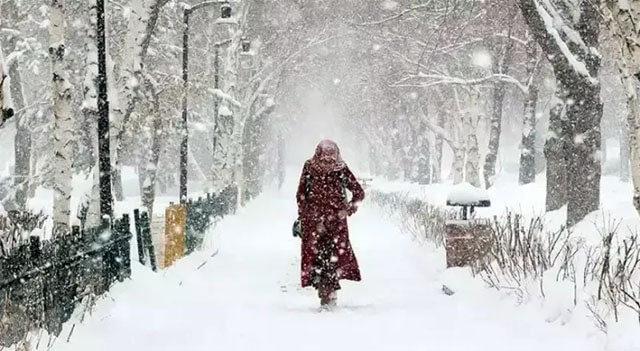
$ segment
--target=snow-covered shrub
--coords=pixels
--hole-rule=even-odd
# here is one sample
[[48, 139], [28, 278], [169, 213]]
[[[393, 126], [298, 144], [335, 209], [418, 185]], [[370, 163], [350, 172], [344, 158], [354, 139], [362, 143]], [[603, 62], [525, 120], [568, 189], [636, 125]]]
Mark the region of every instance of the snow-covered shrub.
[[417, 239], [430, 241], [439, 247], [444, 245], [444, 240], [445, 224], [448, 219], [456, 218], [457, 214], [455, 212], [442, 209], [419, 200], [411, 198], [408, 194], [386, 193], [373, 190], [369, 192], [369, 198], [386, 210], [389, 215], [400, 217], [403, 229]]
[[571, 240], [571, 233], [563, 227], [552, 230], [547, 230], [541, 217], [536, 217], [526, 221], [520, 214], [510, 212], [501, 217], [494, 217], [491, 222], [492, 247], [488, 255], [481, 260], [473, 267], [475, 272], [486, 281], [489, 286], [499, 289], [506, 288], [516, 291], [520, 299], [526, 299], [527, 288], [531, 281], [542, 279], [545, 273], [553, 267], [559, 267], [562, 271], [562, 275], [566, 276], [567, 265], [571, 257], [576, 254], [576, 246]]
[[41, 236], [47, 216], [41, 212], [37, 213], [26, 211], [10, 211], [5, 215], [0, 214], [0, 257], [1, 257], [7, 254], [14, 248], [26, 241], [31, 235]]

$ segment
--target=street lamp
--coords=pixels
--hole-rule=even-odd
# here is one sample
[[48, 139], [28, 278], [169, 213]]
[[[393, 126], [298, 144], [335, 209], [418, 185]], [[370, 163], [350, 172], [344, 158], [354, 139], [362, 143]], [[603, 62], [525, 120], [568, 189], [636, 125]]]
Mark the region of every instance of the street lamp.
[[232, 13], [232, 9], [231, 5], [227, 2], [224, 2], [221, 6], [221, 17], [222, 19], [226, 19], [231, 18]]
[[99, 177], [100, 199], [100, 212], [103, 219], [106, 216], [112, 219], [113, 215], [111, 180], [110, 139], [109, 128], [109, 107], [107, 83], [106, 55], [105, 0], [96, 0], [96, 27], [98, 59], [98, 97], [97, 102], [99, 114], [98, 121], [98, 161]]
[[180, 202], [185, 203], [187, 199], [187, 181], [188, 173], [187, 169], [188, 163], [188, 103], [187, 99], [188, 91], [188, 63], [189, 19], [192, 13], [200, 9], [217, 6], [220, 6], [220, 13], [222, 18], [227, 19], [231, 17], [232, 9], [228, 1], [215, 0], [213, 1], [206, 1], [184, 9], [183, 24], [183, 70], [182, 74], [183, 82], [182, 111], [182, 129], [183, 135], [180, 150]]

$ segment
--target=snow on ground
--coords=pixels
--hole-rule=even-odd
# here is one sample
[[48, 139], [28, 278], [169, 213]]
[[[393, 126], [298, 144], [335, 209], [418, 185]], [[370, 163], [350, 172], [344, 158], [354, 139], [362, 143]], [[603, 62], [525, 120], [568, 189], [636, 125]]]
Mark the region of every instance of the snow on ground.
[[[518, 184], [517, 174], [504, 173], [496, 180], [495, 185], [486, 191], [491, 201], [491, 208], [476, 208], [477, 215], [481, 217], [499, 216], [508, 211], [522, 214], [528, 217], [535, 216], [544, 216], [548, 227], [558, 227], [566, 222], [566, 206], [560, 210], [551, 212], [545, 214], [546, 179], [540, 175], [535, 183], [522, 186]], [[573, 229], [574, 235], [584, 237], [588, 243], [595, 244], [601, 240], [599, 230], [607, 226], [610, 221], [619, 222], [622, 233], [626, 234], [640, 229], [640, 218], [632, 205], [632, 196], [633, 192], [631, 183], [621, 181], [615, 176], [603, 176], [601, 183], [601, 206], [600, 210], [589, 215]], [[410, 197], [420, 199], [438, 207], [446, 207], [447, 196], [456, 188], [452, 185], [445, 183], [441, 184], [421, 185], [397, 181], [388, 181], [381, 179], [375, 179], [371, 186], [378, 191], [404, 193]]]
[[[299, 240], [291, 236], [291, 225], [295, 215], [294, 194], [266, 193], [240, 210], [238, 214], [224, 218], [210, 234], [202, 251], [184, 259], [168, 270], [155, 274], [144, 267], [135, 265], [133, 279], [117, 285], [97, 303], [92, 315], [76, 326], [70, 340], [66, 342], [72, 323], [68, 323], [53, 349], [58, 351], [145, 350], [411, 350], [605, 350], [604, 336], [590, 328], [577, 328], [575, 323], [565, 326], [560, 322], [545, 322], [544, 313], [536, 305], [515, 306], [512, 300], [495, 291], [489, 290], [462, 270], [444, 270], [444, 252], [414, 241], [369, 202], [350, 220], [352, 241], [362, 269], [364, 281], [360, 283], [345, 283], [339, 295], [339, 307], [333, 312], [319, 312], [317, 299], [313, 290], [299, 288]], [[458, 293], [450, 297], [440, 292], [443, 281], [451, 283]], [[585, 317], [579, 320], [584, 324], [590, 324]]]

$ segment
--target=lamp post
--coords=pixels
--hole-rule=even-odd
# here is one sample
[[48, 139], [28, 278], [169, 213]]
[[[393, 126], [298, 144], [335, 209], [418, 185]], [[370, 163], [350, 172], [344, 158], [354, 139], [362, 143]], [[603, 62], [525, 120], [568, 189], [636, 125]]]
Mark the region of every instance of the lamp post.
[[96, 6], [97, 26], [96, 30], [98, 58], [98, 94], [97, 105], [99, 113], [98, 126], [98, 161], [99, 177], [100, 199], [100, 212], [102, 217], [108, 216], [109, 218], [113, 217], [111, 181], [110, 146], [109, 123], [109, 107], [107, 87], [106, 60], [105, 13], [104, 4], [105, 0], [96, 0]]
[[185, 203], [187, 199], [188, 165], [188, 102], [187, 98], [188, 94], [188, 62], [189, 18], [192, 13], [200, 9], [217, 6], [220, 6], [220, 18], [227, 19], [231, 17], [232, 8], [228, 1], [213, 0], [215, 1], [206, 1], [184, 9], [183, 20], [183, 70], [182, 74], [183, 82], [182, 111], [182, 132], [183, 132], [180, 150], [180, 202]]

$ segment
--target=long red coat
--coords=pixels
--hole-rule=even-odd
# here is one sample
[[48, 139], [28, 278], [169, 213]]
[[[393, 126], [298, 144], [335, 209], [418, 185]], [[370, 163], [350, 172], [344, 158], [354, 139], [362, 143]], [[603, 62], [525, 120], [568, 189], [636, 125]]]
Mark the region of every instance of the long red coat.
[[[312, 158], [305, 163], [300, 180], [297, 195], [298, 211], [302, 225], [301, 283], [303, 287], [312, 286], [312, 273], [319, 258], [318, 256], [322, 249], [323, 242], [327, 242], [327, 236], [333, 240], [333, 248], [332, 261], [335, 263], [337, 278], [355, 281], [361, 281], [361, 276], [357, 261], [350, 242], [347, 221], [347, 216], [355, 212], [359, 203], [363, 200], [365, 195], [363, 189], [353, 174], [346, 165], [339, 170], [324, 171], [319, 167], [314, 167]], [[352, 193], [352, 198], [349, 203], [345, 203], [343, 192], [344, 187]]]

